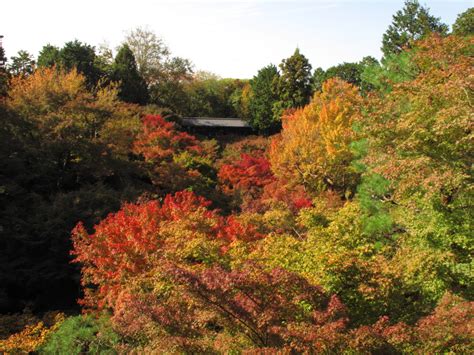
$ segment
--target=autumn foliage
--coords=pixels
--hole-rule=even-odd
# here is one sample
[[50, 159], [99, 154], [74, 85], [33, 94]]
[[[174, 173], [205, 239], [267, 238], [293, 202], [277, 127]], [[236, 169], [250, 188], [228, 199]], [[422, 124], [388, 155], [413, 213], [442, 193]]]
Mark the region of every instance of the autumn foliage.
[[[65, 315], [61, 313], [48, 313], [43, 316], [43, 320], [38, 320], [31, 316], [23, 315], [19, 317], [22, 321], [24, 318], [28, 318], [27, 323], [22, 330], [10, 335], [4, 339], [0, 340], [0, 351], [5, 354], [20, 353], [29, 353], [38, 351], [47, 340], [59, 327], [65, 318]], [[3, 316], [1, 320], [2, 326], [6, 326], [3, 321], [3, 319], [8, 317]], [[3, 331], [7, 331], [6, 327]]]
[[355, 87], [338, 79], [329, 79], [323, 86], [322, 93], [316, 93], [310, 104], [303, 108], [287, 114], [283, 119], [283, 129], [280, 135], [273, 140], [270, 151], [270, 158], [272, 169], [277, 176], [293, 183], [301, 184], [307, 189], [314, 192], [326, 189], [336, 190], [343, 193], [348, 189], [353, 188], [357, 180], [357, 175], [351, 170], [350, 165], [353, 158], [351, 152], [350, 145], [354, 138], [353, 124], [360, 119], [361, 99]]
[[141, 165], [146, 172], [154, 187], [154, 191], [161, 196], [186, 189], [190, 189], [198, 193], [207, 195], [215, 201], [219, 197], [213, 197], [216, 183], [215, 178], [216, 173], [213, 166], [214, 154], [213, 149], [190, 134], [180, 131], [173, 122], [168, 122], [159, 115], [147, 115], [142, 119], [141, 128], [134, 142], [132, 151], [144, 160]]
[[142, 132], [138, 135], [137, 139], [134, 143], [134, 152], [143, 156], [147, 160], [158, 164], [162, 161], [170, 160], [176, 154], [186, 151], [192, 153], [198, 154], [202, 152], [199, 141], [195, 137], [183, 132], [176, 130], [174, 123], [165, 121], [160, 115], [148, 115], [144, 117], [142, 124]]
[[260, 145], [256, 140], [243, 144], [245, 140], [239, 144], [234, 145], [233, 150], [241, 152], [240, 156], [234, 156], [234, 160], [227, 162], [228, 159], [224, 159], [224, 163], [220, 166], [218, 174], [219, 182], [221, 187], [224, 192], [237, 198], [242, 211], [261, 212], [271, 209], [274, 204], [283, 203], [288, 205], [294, 212], [304, 207], [310, 207], [312, 202], [309, 196], [301, 185], [296, 185], [274, 175], [268, 156], [268, 147]]
[[[363, 75], [371, 90], [364, 91], [336, 77], [326, 81], [306, 106], [289, 108], [283, 115], [281, 132], [271, 137], [223, 135], [211, 140], [184, 131], [180, 125], [164, 118], [156, 107], [141, 108], [118, 101], [116, 83], [89, 88], [81, 73], [44, 67], [27, 76], [13, 77], [9, 93], [0, 109], [6, 123], [0, 127], [0, 138], [7, 143], [0, 147], [0, 232], [14, 237], [1, 239], [7, 251], [0, 258], [7, 271], [1, 275], [9, 296], [36, 289], [46, 279], [56, 286], [79, 271], [82, 290], [79, 302], [85, 315], [43, 318], [24, 316], [0, 316], [0, 352], [90, 353], [406, 354], [473, 353], [474, 323], [472, 256], [473, 245], [472, 120], [473, 38], [433, 35], [409, 44], [410, 48], [367, 66]], [[242, 90], [251, 98], [250, 85], [242, 83]], [[63, 257], [49, 264], [51, 255]], [[20, 249], [23, 257], [15, 259], [16, 249]], [[71, 239], [65, 237], [75, 224]], [[21, 278], [14, 281], [15, 269]]]
[[219, 267], [215, 267], [199, 273], [194, 273], [180, 269], [176, 269], [171, 272], [175, 280], [186, 287], [190, 295], [201, 302], [203, 306], [215, 312], [224, 327], [230, 330], [238, 330], [246, 336], [255, 348], [278, 347], [288, 347], [294, 350], [323, 349], [326, 344], [330, 348], [335, 338], [331, 333], [343, 329], [345, 323], [344, 309], [336, 297], [329, 299], [319, 287], [312, 286], [305, 279], [281, 269], [265, 270], [260, 266], [249, 262], [240, 270], [235, 270], [228, 272]]
[[[73, 231], [73, 240], [75, 261], [82, 263], [82, 282], [86, 289], [83, 304], [93, 308], [113, 307], [117, 296], [128, 279], [144, 274], [153, 269], [159, 263], [169, 260], [187, 264], [213, 263], [218, 261], [231, 243], [237, 240], [250, 241], [262, 238], [251, 226], [241, 224], [233, 217], [224, 218], [208, 208], [210, 202], [186, 190], [173, 195], [167, 195], [162, 203], [155, 200], [138, 204], [126, 204], [119, 212], [110, 215], [96, 226], [94, 234], [88, 234], [83, 225], [79, 223]], [[88, 285], [95, 285], [99, 287], [88, 288]]]
[[243, 190], [251, 194], [251, 195], [256, 193], [275, 179], [271, 170], [269, 161], [264, 157], [256, 157], [243, 153], [239, 160], [231, 164], [226, 164], [222, 166], [219, 172], [219, 178], [227, 185], [226, 188], [231, 191], [235, 189]]

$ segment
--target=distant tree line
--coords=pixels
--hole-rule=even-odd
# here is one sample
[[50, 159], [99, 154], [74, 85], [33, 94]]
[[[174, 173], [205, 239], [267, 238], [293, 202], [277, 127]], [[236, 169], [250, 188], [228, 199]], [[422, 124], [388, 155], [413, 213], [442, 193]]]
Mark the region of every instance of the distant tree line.
[[241, 116], [240, 96], [247, 81], [238, 79], [223, 79], [211, 73], [203, 72], [194, 72], [192, 63], [187, 59], [171, 56], [170, 51], [161, 38], [147, 28], [138, 28], [129, 32], [121, 45], [117, 48], [116, 53], [105, 44], [96, 48], [86, 43], [75, 40], [65, 43], [62, 48], [49, 44], [43, 46], [37, 58], [21, 49], [16, 56], [12, 56], [3, 72], [5, 77], [2, 87], [5, 93], [9, 77], [29, 76], [38, 68], [49, 68], [54, 67], [58, 70], [69, 71], [75, 68], [77, 72], [85, 77], [88, 89], [97, 89], [113, 82], [118, 83], [118, 96], [123, 102], [159, 107], [172, 114], [180, 116], [201, 116], [234, 117]]
[[[380, 62], [375, 58], [368, 56], [357, 62], [346, 62], [332, 66], [325, 70], [319, 67], [313, 70], [308, 60], [297, 48], [292, 56], [283, 60], [278, 67], [270, 64], [261, 69], [251, 80], [223, 79], [211, 73], [194, 71], [192, 61], [179, 57], [174, 57], [165, 42], [152, 31], [146, 28], [137, 28], [129, 32], [115, 53], [106, 44], [97, 48], [77, 40], [68, 42], [61, 48], [48, 44], [43, 47], [36, 61], [33, 55], [23, 50], [11, 58], [7, 66], [9, 76], [29, 75], [38, 67], [53, 67], [68, 71], [74, 68], [85, 77], [89, 88], [115, 82], [119, 82], [119, 98], [124, 102], [154, 105], [178, 116], [240, 117], [246, 119], [255, 130], [262, 133], [270, 133], [281, 130], [281, 115], [287, 110], [301, 107], [308, 103], [314, 92], [319, 92], [326, 80], [337, 77], [358, 87], [363, 94], [375, 89], [367, 80], [371, 73], [382, 67], [405, 48], [410, 48], [413, 42], [433, 32], [446, 36], [449, 31], [448, 26], [429, 13], [429, 9], [423, 6], [416, 0], [407, 0], [404, 7], [393, 16], [393, 20], [383, 36], [382, 47], [383, 57]], [[459, 15], [452, 27], [452, 33], [458, 35], [471, 35], [473, 31], [473, 8]], [[7, 81], [3, 78], [0, 83], [4, 89]]]
[[[382, 48], [383, 57], [380, 62], [375, 58], [367, 56], [358, 62], [346, 62], [332, 66], [325, 70], [319, 67], [311, 73], [311, 66], [305, 56], [297, 49], [292, 56], [282, 61], [278, 68], [271, 64], [261, 69], [250, 81], [250, 88], [247, 118], [252, 127], [261, 132], [274, 132], [280, 130], [282, 113], [286, 109], [301, 107], [308, 103], [314, 92], [321, 91], [323, 83], [329, 79], [337, 77], [359, 88], [363, 95], [375, 88], [370, 81], [371, 74], [385, 66], [395, 56], [401, 53], [404, 48], [410, 48], [414, 41], [421, 39], [434, 32], [444, 36], [448, 35], [448, 26], [435, 17], [429, 14], [429, 9], [420, 5], [417, 0], [407, 0], [404, 7], [394, 15], [392, 23], [383, 35]], [[474, 31], [474, 12], [471, 8], [459, 15], [453, 26], [453, 34], [463, 36], [472, 35]]]

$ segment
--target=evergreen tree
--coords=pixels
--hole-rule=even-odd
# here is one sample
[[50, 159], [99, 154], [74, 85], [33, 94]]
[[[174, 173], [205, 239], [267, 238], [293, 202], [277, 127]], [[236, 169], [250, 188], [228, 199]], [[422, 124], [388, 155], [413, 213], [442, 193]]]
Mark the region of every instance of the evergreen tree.
[[453, 25], [453, 34], [460, 36], [464, 36], [473, 35], [474, 33], [474, 8], [469, 8], [469, 9], [462, 13], [458, 15], [457, 19]]
[[312, 85], [313, 91], [321, 91], [322, 87], [322, 85], [326, 79], [326, 72], [320, 67], [319, 67], [315, 69], [315, 70], [312, 77]]
[[60, 59], [61, 67], [68, 71], [75, 68], [86, 77], [87, 83], [90, 85], [95, 85], [101, 77], [101, 74], [99, 70], [95, 65], [95, 59], [96, 57], [94, 47], [76, 40], [67, 42], [61, 50], [59, 55]]
[[107, 43], [101, 43], [96, 50], [96, 55], [94, 64], [98, 69], [101, 73], [109, 77], [111, 76], [113, 69], [114, 58], [112, 50], [109, 47]]
[[379, 65], [379, 61], [375, 58], [371, 56], [365, 56], [359, 63], [363, 68], [374, 65]]
[[0, 46], [0, 68], [3, 68], [7, 60], [7, 58], [5, 56], [5, 52], [3, 48], [3, 47]]
[[43, 46], [38, 56], [38, 60], [37, 63], [38, 67], [51, 67], [54, 65], [58, 65], [59, 63], [59, 57], [60, 49], [57, 47], [50, 44], [46, 44], [48, 45]]
[[86, 78], [87, 83], [89, 87], [95, 86], [104, 74], [97, 65], [96, 60], [96, 56], [94, 47], [76, 40], [65, 43], [66, 44], [60, 49], [49, 44], [43, 47], [38, 58], [38, 67], [51, 67], [54, 65], [68, 72], [74, 68], [76, 68], [79, 73], [83, 74]]
[[312, 79], [313, 88], [318, 91], [320, 91], [324, 82], [328, 79], [337, 77], [347, 82], [356, 86], [360, 86], [361, 81], [360, 78], [362, 67], [359, 63], [349, 63], [345, 62], [335, 66], [330, 67], [325, 71], [321, 68], [317, 68], [314, 73]]
[[369, 71], [374, 69], [372, 68], [380, 68], [380, 64], [378, 60], [375, 58], [371, 56], [365, 56], [359, 63], [359, 69], [360, 67], [359, 76], [359, 81], [360, 79], [359, 87], [362, 94], [365, 94], [371, 91], [375, 90], [375, 86], [374, 86], [369, 82], [365, 80], [364, 72]]
[[281, 114], [285, 109], [302, 107], [308, 103], [312, 92], [311, 83], [311, 66], [307, 58], [299, 52], [299, 48], [297, 48], [292, 56], [283, 60], [279, 66], [281, 70], [281, 74], [274, 82], [274, 89], [280, 100], [274, 104], [273, 111], [276, 120], [280, 119]]
[[35, 61], [32, 55], [26, 51], [20, 50], [16, 56], [11, 57], [11, 63], [8, 67], [9, 72], [14, 76], [23, 75], [27, 75], [32, 74], [35, 68]]
[[5, 57], [5, 52], [2, 46], [0, 44], [0, 98], [5, 97], [7, 92], [8, 86], [8, 74], [6, 70], [5, 69], [5, 64], [7, 60], [6, 55]]
[[146, 84], [144, 80], [140, 75], [138, 71], [136, 62], [133, 53], [127, 44], [124, 44], [119, 50], [117, 54], [113, 65], [112, 80], [120, 82], [120, 89], [119, 96], [123, 101], [132, 103], [145, 104], [148, 98], [148, 92]]
[[317, 68], [313, 74], [312, 81], [313, 91], [321, 91], [324, 82], [332, 78], [338, 78], [360, 88], [362, 92], [370, 91], [371, 87], [362, 79], [362, 74], [367, 67], [380, 65], [375, 57], [365, 56], [360, 62], [348, 63], [346, 62], [329, 68], [325, 71], [321, 68]]
[[280, 117], [274, 117], [272, 113], [272, 106], [278, 101], [278, 97], [273, 90], [272, 86], [274, 81], [279, 79], [279, 75], [276, 65], [271, 64], [259, 70], [257, 75], [252, 79], [250, 83], [253, 93], [250, 99], [249, 106], [250, 111], [249, 124], [255, 129], [259, 131], [270, 131], [279, 127], [281, 121]]
[[192, 63], [187, 59], [176, 57], [168, 58], [160, 65], [160, 70], [154, 70], [154, 79], [151, 83], [149, 88], [150, 94], [150, 102], [159, 106], [167, 108], [176, 113], [181, 113], [187, 101], [185, 90], [185, 84], [192, 80]]
[[440, 19], [429, 14], [429, 9], [420, 5], [418, 0], [406, 0], [404, 8], [396, 13], [393, 17], [392, 23], [383, 36], [382, 46], [381, 50], [385, 56], [402, 51], [404, 47], [410, 47], [413, 41], [420, 39], [432, 32], [437, 32], [444, 35], [448, 30], [448, 26], [440, 21]]

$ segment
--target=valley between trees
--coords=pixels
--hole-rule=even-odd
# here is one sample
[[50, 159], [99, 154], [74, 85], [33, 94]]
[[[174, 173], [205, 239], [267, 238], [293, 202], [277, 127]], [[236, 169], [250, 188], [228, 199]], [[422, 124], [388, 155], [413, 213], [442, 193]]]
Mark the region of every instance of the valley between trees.
[[[266, 65], [250, 80], [222, 79], [209, 73], [193, 72], [191, 61], [173, 56], [162, 40], [146, 28], [131, 31], [114, 57], [108, 48], [98, 49], [75, 40], [61, 47], [44, 46], [37, 60], [23, 51], [0, 69], [0, 232], [1, 238], [0, 351], [6, 353], [78, 354], [83, 353], [283, 353], [406, 354], [444, 353], [467, 354], [473, 352], [473, 128], [473, 8], [459, 15], [452, 31], [416, 1], [407, 0], [383, 37], [383, 60], [367, 57], [358, 62], [314, 70], [299, 48], [278, 66]], [[253, 134], [194, 134], [181, 125], [181, 117], [242, 117], [252, 126]]]

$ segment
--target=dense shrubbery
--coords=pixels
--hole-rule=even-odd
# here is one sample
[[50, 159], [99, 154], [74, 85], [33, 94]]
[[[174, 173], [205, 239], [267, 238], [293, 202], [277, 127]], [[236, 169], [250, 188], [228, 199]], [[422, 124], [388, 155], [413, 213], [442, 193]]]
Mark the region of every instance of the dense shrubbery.
[[102, 316], [98, 318], [90, 315], [86, 316], [79, 316], [69, 317], [57, 326], [54, 333], [50, 334], [40, 346], [36, 348], [40, 353], [47, 354], [82, 354], [86, 353], [101, 354], [116, 354], [120, 349], [121, 340], [118, 334], [114, 332], [110, 324], [108, 317]]

